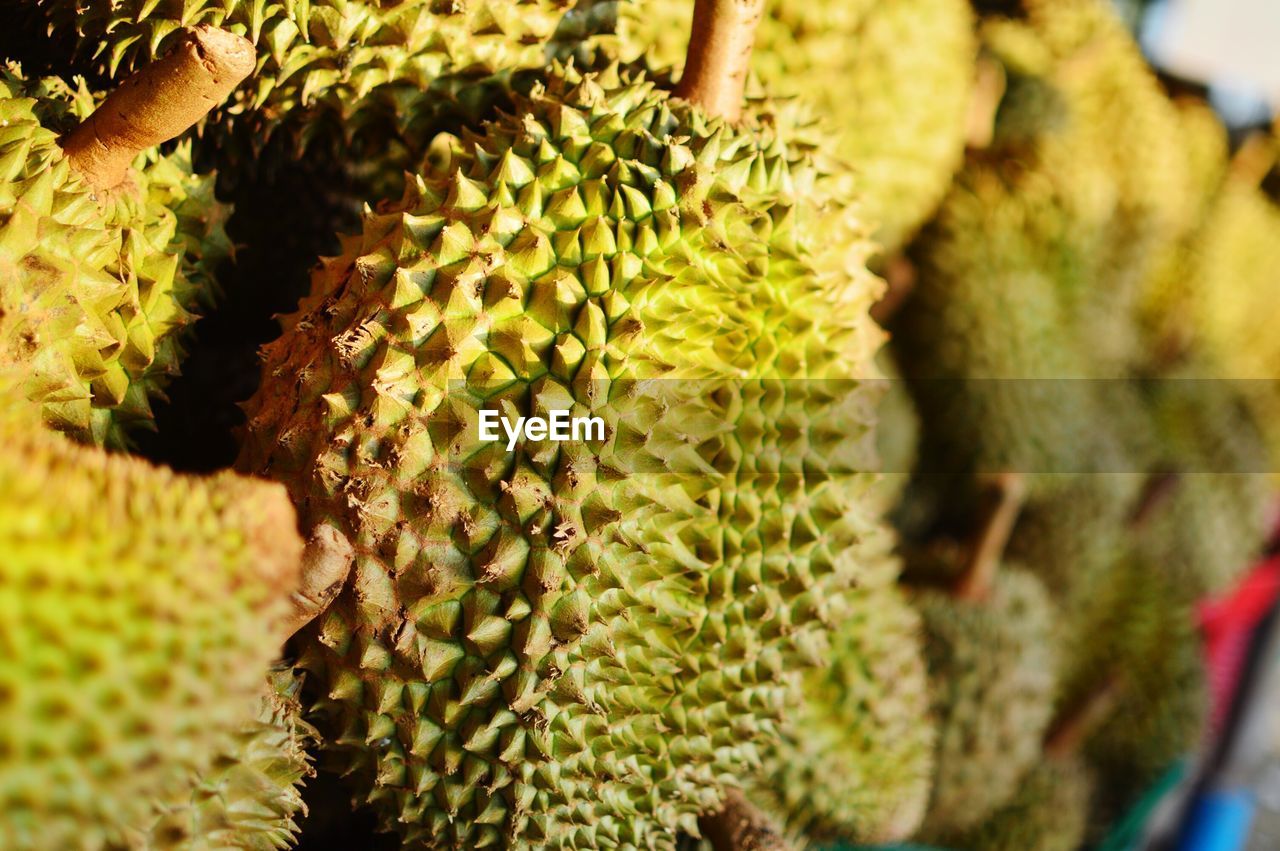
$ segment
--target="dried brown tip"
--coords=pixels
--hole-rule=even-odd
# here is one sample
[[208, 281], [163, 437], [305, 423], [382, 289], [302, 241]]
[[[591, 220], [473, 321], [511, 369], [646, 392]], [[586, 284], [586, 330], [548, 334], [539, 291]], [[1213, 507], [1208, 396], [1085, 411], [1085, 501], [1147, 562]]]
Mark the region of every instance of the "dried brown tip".
[[1026, 497], [1025, 477], [1019, 473], [1002, 473], [995, 476], [992, 483], [997, 496], [971, 548], [968, 561], [953, 591], [956, 599], [976, 601], [984, 599], [989, 591]]
[[722, 807], [718, 812], [699, 818], [699, 827], [715, 851], [792, 851], [792, 846], [783, 837], [768, 817], [746, 799], [740, 790], [728, 789], [725, 793]]
[[765, 0], [696, 0], [684, 72], [674, 94], [692, 102], [711, 115], [721, 117], [731, 122], [739, 120], [742, 110], [744, 90], [757, 29], [764, 12]]
[[898, 252], [885, 261], [882, 273], [887, 285], [884, 296], [871, 308], [871, 317], [882, 326], [886, 326], [897, 313], [915, 289], [918, 278], [916, 266], [904, 255]]
[[166, 55], [131, 75], [80, 125], [63, 140], [63, 148], [75, 168], [80, 171], [95, 189], [104, 192], [116, 189], [127, 179], [131, 163], [139, 153], [181, 135], [218, 105], [255, 69], [256, 55], [252, 43], [239, 36], [204, 24], [194, 29]]
[[353, 565], [355, 556], [354, 549], [346, 536], [331, 525], [326, 524], [316, 527], [307, 541], [301, 560], [301, 584], [291, 597], [292, 608], [284, 631], [291, 636], [326, 609], [342, 588]]

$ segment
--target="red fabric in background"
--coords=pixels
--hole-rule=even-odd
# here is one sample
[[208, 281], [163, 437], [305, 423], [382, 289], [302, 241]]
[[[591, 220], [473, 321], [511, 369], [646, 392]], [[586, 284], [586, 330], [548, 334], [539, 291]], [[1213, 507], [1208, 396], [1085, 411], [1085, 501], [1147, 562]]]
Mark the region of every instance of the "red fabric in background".
[[1204, 641], [1204, 653], [1211, 695], [1210, 735], [1216, 740], [1227, 720], [1248, 656], [1251, 639], [1256, 628], [1271, 609], [1280, 593], [1280, 554], [1266, 559], [1249, 572], [1234, 589], [1221, 597], [1202, 601], [1197, 612]]

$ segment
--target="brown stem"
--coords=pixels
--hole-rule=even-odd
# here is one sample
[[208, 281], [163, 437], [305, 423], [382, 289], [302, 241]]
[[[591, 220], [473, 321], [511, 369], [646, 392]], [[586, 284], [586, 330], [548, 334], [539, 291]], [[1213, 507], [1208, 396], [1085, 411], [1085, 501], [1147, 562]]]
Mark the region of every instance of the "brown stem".
[[1044, 744], [1044, 754], [1053, 759], [1066, 759], [1077, 753], [1084, 741], [1104, 718], [1114, 709], [1120, 688], [1120, 676], [1111, 673], [1104, 681], [1101, 686], [1056, 722], [1047, 733]]
[[220, 103], [253, 71], [256, 63], [255, 47], [247, 39], [203, 24], [193, 30], [166, 55], [134, 73], [63, 141], [63, 148], [75, 168], [99, 191], [112, 191], [126, 181], [131, 163], [139, 153], [181, 135]]
[[715, 851], [792, 851], [792, 847], [762, 812], [748, 801], [739, 789], [728, 789], [725, 794], [722, 808], [718, 812], [699, 818], [699, 826]]
[[292, 635], [326, 609], [342, 588], [354, 562], [354, 549], [346, 536], [331, 525], [325, 524], [315, 529], [306, 543], [302, 556], [300, 586], [291, 598], [292, 610], [284, 628], [287, 635]]
[[1259, 131], [1253, 133], [1247, 137], [1231, 161], [1230, 170], [1233, 177], [1248, 186], [1259, 186], [1266, 175], [1275, 164], [1277, 156], [1276, 142], [1270, 134]]
[[995, 502], [988, 514], [970, 551], [969, 559], [954, 589], [954, 595], [957, 599], [975, 601], [985, 599], [993, 581], [997, 567], [1002, 558], [1025, 499], [1025, 479], [1020, 473], [1002, 473], [995, 477], [994, 483], [997, 494]]
[[1131, 532], [1139, 531], [1173, 498], [1181, 484], [1181, 475], [1175, 471], [1165, 471], [1151, 474], [1145, 481], [1137, 503], [1129, 518], [1129, 528]]
[[1003, 65], [995, 60], [987, 57], [980, 57], [976, 65], [974, 86], [966, 119], [966, 145], [972, 149], [984, 149], [990, 147], [995, 135], [996, 116], [1007, 89], [1007, 79]]
[[731, 122], [736, 121], [741, 115], [743, 95], [757, 28], [763, 15], [766, 0], [696, 0], [684, 72], [675, 91], [676, 96], [690, 100], [711, 115], [721, 117]]

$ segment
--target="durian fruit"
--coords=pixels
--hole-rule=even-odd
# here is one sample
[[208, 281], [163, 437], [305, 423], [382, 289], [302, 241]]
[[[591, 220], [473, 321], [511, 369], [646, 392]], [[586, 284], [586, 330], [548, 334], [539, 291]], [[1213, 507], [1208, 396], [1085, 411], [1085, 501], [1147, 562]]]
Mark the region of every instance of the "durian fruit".
[[1060, 205], [1098, 244], [1080, 257], [1081, 273], [1063, 281], [1060, 294], [1067, 316], [1109, 378], [1123, 374], [1141, 354], [1141, 342], [1132, 318], [1154, 258], [1191, 223], [1186, 219], [1194, 204], [1194, 188], [1179, 141], [1180, 118], [1112, 4], [1106, 0], [1025, 0], [1018, 20], [992, 15], [983, 20], [983, 46], [1003, 64], [1009, 84], [998, 112], [994, 146], [1053, 183]]
[[1179, 119], [1179, 140], [1184, 159], [1184, 170], [1191, 183], [1193, 206], [1184, 215], [1190, 226], [1152, 261], [1152, 267], [1142, 288], [1139, 314], [1147, 349], [1158, 364], [1172, 361], [1200, 344], [1197, 339], [1195, 310], [1200, 269], [1199, 254], [1203, 234], [1228, 171], [1230, 146], [1227, 130], [1210, 105], [1199, 99], [1184, 97], [1175, 100]]
[[1196, 282], [1188, 305], [1193, 317], [1194, 349], [1203, 353], [1209, 364], [1198, 373], [1204, 379], [1227, 379], [1248, 399], [1258, 422], [1265, 428], [1273, 466], [1280, 453], [1280, 392], [1276, 392], [1280, 371], [1280, 349], [1270, 331], [1276, 316], [1276, 300], [1280, 285], [1277, 263], [1280, 258], [1280, 177], [1280, 140], [1258, 136], [1244, 147], [1233, 162], [1231, 169], [1207, 216], [1196, 246], [1196, 263], [1189, 277]]
[[1095, 808], [1095, 773], [1079, 752], [1083, 743], [1114, 710], [1114, 682], [1105, 679], [1095, 692], [1079, 703], [1060, 713], [1046, 734], [1039, 760], [1022, 778], [1017, 791], [1009, 801], [981, 823], [965, 831], [946, 835], [939, 841], [955, 851], [1001, 851], [1077, 851], [1098, 828], [1090, 819]]
[[1154, 484], [1150, 476], [1135, 469], [1131, 471], [1085, 473], [1069, 476], [1050, 496], [1028, 503], [1024, 508], [1009, 544], [1010, 557], [1031, 569], [1056, 599], [1069, 600], [1074, 590], [1105, 574], [1128, 548], [1133, 517], [1141, 507], [1145, 488]]
[[[1069, 483], [1074, 475], [1143, 471], [1151, 447], [1141, 440], [1130, 446], [1130, 434], [1142, 434], [1142, 403], [1126, 381], [1138, 349], [1134, 306], [1149, 255], [1175, 238], [1184, 217], [1166, 212], [1166, 207], [1182, 208], [1164, 187], [1169, 181], [1165, 138], [1177, 116], [1107, 3], [1070, 0], [1055, 4], [1027, 2], [1023, 18], [989, 17], [983, 23], [984, 46], [1004, 69], [1007, 85], [998, 107], [990, 146], [972, 151], [942, 208], [910, 250], [918, 275], [914, 293], [894, 318], [895, 353], [926, 423], [946, 424], [924, 431], [920, 467], [922, 473], [968, 481], [974, 472], [1020, 471], [1032, 476], [1033, 489], [1043, 496]], [[1119, 417], [1127, 424], [1099, 428]]]
[[[541, 69], [553, 58], [567, 58], [595, 36], [605, 45], [623, 0], [478, 0], [474, 2], [427, 0], [319, 0], [264, 3], [260, 0], [189, 0], [178, 4], [148, 0], [36, 0], [36, 12], [52, 35], [74, 33], [82, 56], [113, 77], [128, 73], [168, 50], [189, 26], [212, 25], [248, 38], [256, 48], [256, 73], [236, 93], [226, 111], [234, 122], [244, 123], [258, 144], [282, 130], [284, 139], [303, 149], [318, 138], [347, 152], [359, 145], [386, 154], [388, 140], [426, 143], [442, 116], [475, 121], [487, 110], [495, 90], [508, 87], [514, 74]], [[236, 159], [237, 169], [253, 166], [252, 155]]]
[[1008, 802], [970, 832], [946, 837], [945, 847], [958, 851], [1078, 851], [1087, 837], [1093, 778], [1087, 766], [1077, 756], [1064, 759], [1043, 759], [1023, 777], [1015, 794]]
[[1153, 475], [1124, 529], [1124, 542], [1105, 569], [1079, 574], [1060, 596], [1058, 646], [1062, 648], [1057, 705], [1058, 724], [1105, 697], [1103, 723], [1088, 726], [1080, 752], [1092, 768], [1098, 785], [1091, 831], [1113, 821], [1129, 803], [1173, 763], [1196, 746], [1202, 734], [1206, 696], [1195, 606], [1205, 587], [1183, 564], [1167, 556], [1176, 546], [1158, 540], [1172, 532], [1179, 516], [1174, 506], [1185, 477]]
[[826, 664], [804, 676], [798, 709], [791, 714], [778, 745], [768, 754], [751, 797], [778, 814], [789, 830], [809, 841], [841, 839], [867, 845], [904, 841], [918, 830], [930, 794], [936, 733], [930, 717], [929, 691], [922, 652], [920, 618], [896, 588], [851, 594], [847, 610], [840, 613]]
[[[757, 36], [753, 70], [771, 96], [808, 98], [833, 130], [831, 150], [858, 169], [865, 214], [878, 226], [874, 236], [885, 254], [899, 250], [938, 206], [962, 160], [976, 49], [973, 17], [966, 0], [775, 0], [769, 3]], [[642, 0], [622, 6], [619, 28], [623, 56], [642, 55], [659, 65], [679, 63], [684, 51], [683, 33], [694, 7], [690, 0]]]
[[969, 544], [959, 545], [938, 539], [917, 552], [910, 552], [904, 578], [913, 589], [911, 601], [922, 617], [931, 711], [938, 728], [932, 789], [919, 837], [930, 843], [974, 828], [1012, 797], [1020, 778], [1036, 761], [1052, 712], [1057, 680], [1056, 611], [1042, 583], [1025, 569], [1005, 563], [1005, 551], [1025, 499], [1025, 476], [1004, 475], [985, 483], [992, 496]]
[[1209, 371], [1205, 368], [1194, 372], [1170, 372], [1147, 385], [1155, 431], [1162, 443], [1162, 468], [1176, 477], [1165, 505], [1153, 514], [1143, 544], [1151, 559], [1163, 566], [1171, 580], [1197, 595], [1221, 594], [1229, 589], [1261, 556], [1271, 530], [1274, 501], [1269, 473], [1271, 468], [1265, 439], [1249, 405], [1245, 383], [1211, 378], [1183, 377]]
[[919, 836], [929, 842], [974, 829], [1013, 796], [1020, 780], [1036, 761], [1052, 714], [1057, 672], [1056, 611], [1042, 583], [1027, 570], [1001, 562], [1026, 494], [1024, 476], [1003, 475], [990, 482], [993, 497], [971, 542], [961, 548], [936, 541], [921, 551], [909, 553], [905, 578], [914, 589], [910, 598], [922, 619], [931, 711], [938, 728], [931, 796]]
[[1052, 717], [1057, 659], [1054, 638], [1054, 609], [1041, 583], [1027, 571], [1007, 565], [996, 574], [983, 600], [959, 599], [949, 591], [922, 590], [912, 597], [923, 621], [932, 706], [939, 727], [933, 788], [920, 836], [930, 839], [975, 828], [1013, 797], [1024, 774], [1034, 766], [1040, 754], [1040, 743]]
[[219, 755], [233, 751], [239, 729], [252, 718], [262, 683], [282, 639], [279, 624], [297, 579], [301, 542], [294, 529], [295, 516], [281, 487], [225, 474], [208, 479], [181, 477], [143, 462], [76, 445], [40, 427], [37, 413], [8, 397], [0, 421], [0, 643], [7, 649], [0, 661], [0, 844], [7, 849], [98, 849], [132, 844], [128, 837], [152, 824], [156, 807], [188, 803], [197, 779], [211, 775]]
[[[193, 174], [188, 143], [163, 156], [149, 146], [185, 129], [183, 120], [163, 126], [164, 113], [146, 111], [148, 100], [171, 90], [147, 85], [169, 74], [180, 91], [180, 111], [207, 108], [192, 81], [181, 73], [202, 67], [194, 49], [223, 44], [216, 33], [201, 32], [140, 78], [125, 84], [103, 112], [94, 112], [95, 100], [81, 82], [76, 88], [56, 79], [24, 80], [16, 66], [0, 70], [0, 307], [24, 322], [6, 356], [27, 370], [25, 396], [42, 407], [47, 423], [85, 442], [122, 446], [131, 430], [151, 424], [151, 404], [178, 370], [185, 335], [200, 305], [212, 297], [212, 269], [232, 251], [222, 224], [229, 213], [213, 197], [213, 177]], [[225, 64], [215, 66], [221, 74], [232, 74]], [[145, 151], [132, 146], [142, 138]]]
[[1048, 493], [1077, 474], [1125, 469], [1128, 462], [1098, 423], [1106, 422], [1098, 382], [1075, 380], [1096, 377], [1095, 365], [1073, 329], [1060, 292], [1086, 273], [1086, 258], [1101, 248], [1098, 234], [1067, 209], [1054, 182], [1014, 160], [992, 161], [976, 153], [956, 182], [942, 208], [910, 251], [919, 272], [914, 292], [890, 323], [894, 354], [924, 422], [917, 472], [941, 481], [956, 480], [965, 488], [977, 475], [1011, 471], [1027, 474], [1034, 493]]
[[[715, 75], [714, 60], [673, 98], [639, 75], [558, 68], [509, 114], [460, 139], [444, 164], [412, 179], [404, 199], [367, 216], [362, 234], [317, 271], [316, 297], [267, 351], [262, 388], [251, 403], [241, 466], [285, 482], [307, 525], [328, 523], [348, 537], [357, 555], [351, 583], [303, 635], [302, 659], [323, 697], [314, 708], [332, 757], [407, 847], [666, 848], [718, 806], [724, 778], [747, 774], [774, 736], [791, 687], [825, 642], [830, 601], [860, 575], [862, 538], [881, 528], [872, 506], [876, 384], [871, 359], [882, 337], [867, 313], [881, 286], [865, 269], [866, 239], [829, 240], [834, 220], [857, 216], [836, 180], [815, 165], [805, 129], [776, 124], [769, 104], [753, 104], [734, 126], [742, 94], [719, 90], [714, 109], [698, 87]], [[556, 409], [603, 418], [604, 440], [483, 442], [478, 409], [498, 410], [506, 420]], [[847, 264], [815, 255], [839, 250]]]
[[298, 696], [302, 680], [291, 671], [280, 669], [270, 672], [257, 715], [237, 730], [228, 749], [216, 755], [210, 767], [202, 774], [189, 799], [161, 808], [157, 818], [143, 831], [134, 832], [120, 848], [175, 849], [198, 851], [235, 848], [250, 851], [279, 851], [292, 847], [299, 829], [295, 819], [307, 813], [300, 790], [304, 779], [314, 774], [306, 748], [318, 739], [315, 731], [303, 718]]
[[1202, 649], [1195, 620], [1194, 595], [1172, 580], [1162, 564], [1137, 553], [1120, 563], [1106, 582], [1094, 588], [1094, 603], [1090, 613], [1091, 630], [1081, 630], [1089, 639], [1070, 649], [1061, 705], [1068, 708], [1098, 690], [1100, 682], [1114, 680], [1114, 702], [1105, 722], [1087, 738], [1081, 752], [1093, 768], [1098, 784], [1095, 824], [1108, 824], [1179, 759], [1200, 745], [1205, 729], [1207, 697]]

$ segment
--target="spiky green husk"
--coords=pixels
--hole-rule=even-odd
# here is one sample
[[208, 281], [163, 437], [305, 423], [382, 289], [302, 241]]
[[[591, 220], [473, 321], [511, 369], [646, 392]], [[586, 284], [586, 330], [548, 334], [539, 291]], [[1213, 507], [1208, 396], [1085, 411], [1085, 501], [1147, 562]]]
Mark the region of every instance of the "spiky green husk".
[[0, 643], [11, 650], [0, 657], [0, 845], [14, 849], [98, 849], [126, 841], [129, 833], [149, 825], [155, 806], [188, 800], [194, 783], [233, 742], [236, 731], [252, 716], [262, 682], [282, 637], [277, 632], [297, 576], [301, 547], [283, 488], [227, 475], [205, 480], [180, 477], [145, 463], [74, 444], [39, 427], [34, 410], [6, 408], [0, 429]]
[[930, 793], [935, 737], [921, 646], [921, 619], [894, 588], [873, 593], [851, 595], [848, 610], [840, 613], [827, 663], [804, 678], [801, 701], [783, 729], [781, 741], [765, 758], [765, 767], [751, 796], [780, 814], [789, 829], [811, 840], [843, 839], [867, 845], [903, 841], [918, 830]]
[[1146, 347], [1158, 369], [1197, 345], [1196, 312], [1201, 243], [1206, 224], [1227, 173], [1230, 146], [1227, 130], [1210, 106], [1202, 101], [1184, 98], [1175, 101], [1180, 127], [1179, 141], [1184, 159], [1184, 169], [1190, 182], [1192, 206], [1184, 215], [1190, 226], [1164, 250], [1157, 253], [1142, 288], [1139, 312]]
[[1024, 19], [1013, 21], [997, 17], [986, 21], [983, 43], [1006, 66], [1010, 87], [997, 120], [997, 146], [1013, 150], [1024, 163], [1052, 180], [1068, 213], [1093, 234], [1099, 245], [1082, 258], [1088, 267], [1061, 292], [1068, 319], [1088, 343], [1093, 359], [1111, 375], [1122, 374], [1142, 353], [1132, 318], [1153, 261], [1187, 226], [1195, 188], [1179, 141], [1180, 119], [1113, 5], [1105, 0], [1026, 0]]
[[[1042, 581], [1055, 602], [1052, 642], [1060, 649], [1060, 663], [1054, 693], [1057, 712], [1070, 712], [1081, 696], [1080, 682], [1093, 683], [1106, 675], [1096, 667], [1100, 660], [1074, 650], [1097, 641], [1094, 630], [1108, 627], [1097, 620], [1101, 596], [1105, 596], [1119, 564], [1130, 556], [1137, 531], [1135, 516], [1149, 497], [1146, 489], [1156, 485], [1156, 479], [1136, 473], [1081, 474], [1068, 477], [1050, 494], [1025, 506], [1009, 543], [1008, 552]], [[1155, 508], [1162, 517], [1167, 509], [1164, 501]]]
[[1086, 766], [1077, 759], [1061, 760], [1046, 758], [1021, 780], [1017, 794], [974, 831], [945, 838], [945, 847], [961, 851], [1078, 851], [1086, 837], [1093, 778]]
[[967, 112], [973, 81], [976, 44], [971, 13], [963, 0], [910, 0], [896, 3], [787, 0], [772, 4], [759, 33], [753, 65], [764, 82], [776, 93], [811, 98], [836, 132], [833, 150], [857, 168], [867, 213], [877, 225], [876, 238], [885, 252], [897, 251], [938, 207], [963, 159]]
[[[1241, 168], [1227, 178], [1206, 217], [1195, 247], [1195, 263], [1189, 276], [1195, 282], [1186, 303], [1193, 318], [1191, 335], [1196, 348], [1209, 357], [1216, 368], [1202, 371], [1203, 378], [1230, 378], [1238, 391], [1246, 396], [1266, 434], [1273, 471], [1280, 456], [1280, 395], [1276, 378], [1280, 377], [1280, 347], [1270, 329], [1274, 328], [1277, 298], [1280, 292], [1280, 201], [1258, 184], [1258, 175], [1250, 176]], [[1280, 173], [1280, 141], [1272, 141], [1269, 182]]]
[[[885, 348], [878, 356], [877, 363], [885, 377], [886, 389], [877, 414], [877, 454], [880, 460], [882, 474], [881, 485], [886, 512], [903, 504], [903, 495], [909, 485], [911, 472], [916, 465], [922, 424], [907, 387], [898, 372], [889, 351]], [[898, 525], [900, 531], [911, 524], [905, 517]]]
[[915, 293], [892, 323], [894, 352], [925, 425], [922, 435], [920, 469], [936, 477], [1014, 471], [1030, 475], [1033, 492], [1048, 492], [1072, 473], [1128, 469], [1119, 449], [1096, 425], [1106, 421], [1096, 382], [1073, 380], [1094, 377], [1094, 365], [1072, 328], [1060, 291], [1087, 274], [1085, 258], [1100, 247], [1099, 236], [1068, 210], [1054, 182], [1012, 160], [991, 163], [975, 156], [958, 179], [937, 217], [927, 227], [911, 251], [919, 273]]
[[1085, 473], [1066, 477], [1052, 495], [1025, 506], [1009, 543], [1010, 556], [1030, 568], [1054, 596], [1065, 595], [1069, 600], [1072, 590], [1091, 583], [1110, 568], [1116, 559], [1125, 552], [1133, 532], [1130, 525], [1142, 499], [1143, 490], [1150, 480], [1143, 473], [1118, 471], [1102, 473]]
[[[772, 737], [794, 678], [822, 652], [828, 604], [860, 573], [863, 540], [883, 553], [883, 531], [864, 502], [872, 486], [875, 382], [845, 381], [867, 376], [880, 336], [867, 313], [881, 286], [858, 262], [869, 252], [863, 240], [826, 240], [845, 206], [818, 207], [832, 193], [801, 135], [754, 119], [734, 129], [636, 78], [558, 71], [516, 111], [456, 146], [448, 166], [415, 179], [402, 202], [367, 218], [363, 235], [320, 269], [312, 305], [268, 351], [262, 390], [251, 403], [242, 465], [285, 481], [309, 523], [329, 522], [352, 539], [357, 555], [352, 581], [333, 608], [307, 629], [303, 662], [327, 695], [317, 707], [334, 756], [409, 847], [664, 847], [717, 803], [721, 775], [747, 773]], [[607, 423], [605, 442], [525, 442], [514, 451], [479, 441], [476, 409], [483, 405], [513, 415], [558, 409], [601, 416]], [[829, 247], [848, 255], [848, 265], [810, 256]]]
[[[1032, 490], [1043, 494], [1076, 472], [1119, 473], [1143, 469], [1149, 444], [1128, 437], [1143, 433], [1141, 404], [1122, 382], [1134, 360], [1137, 335], [1133, 305], [1151, 253], [1173, 240], [1184, 222], [1168, 186], [1181, 152], [1166, 139], [1176, 136], [1176, 114], [1107, 4], [1090, 0], [1028, 4], [1026, 19], [991, 18], [983, 24], [984, 45], [1004, 66], [1009, 83], [999, 107], [991, 149], [972, 152], [940, 212], [911, 250], [919, 272], [916, 291], [895, 322], [896, 352], [926, 422], [946, 423], [925, 433], [921, 463], [929, 472], [1016, 471], [1035, 475]], [[1098, 428], [1121, 417], [1125, 424]]]
[[[832, 150], [858, 169], [866, 213], [877, 226], [876, 239], [886, 253], [899, 250], [937, 207], [963, 158], [967, 111], [973, 80], [976, 45], [972, 17], [966, 0], [910, 0], [888, 3], [871, 0], [779, 0], [766, 4], [766, 14], [758, 31], [751, 67], [772, 95], [810, 99], [834, 133]], [[657, 67], [678, 66], [684, 58], [693, 4], [684, 0], [641, 0], [621, 8], [620, 39], [623, 56], [643, 55]]]
[[[186, 0], [179, 4], [137, 0], [85, 3], [74, 0], [37, 0], [53, 34], [75, 32], [82, 50], [93, 54], [110, 77], [120, 77], [164, 53], [180, 36], [184, 28], [206, 23], [246, 37], [258, 47], [258, 70], [238, 90], [225, 112], [260, 144], [280, 130], [290, 143], [303, 149], [319, 138], [350, 156], [353, 147], [386, 153], [392, 140], [410, 143], [405, 165], [410, 167], [443, 118], [473, 122], [486, 113], [498, 92], [509, 86], [513, 74], [542, 68], [554, 57], [568, 57], [591, 38], [612, 32], [620, 0], [480, 0], [473, 2], [346, 0], [283, 0]], [[236, 162], [248, 168], [252, 157]]]
[[1154, 425], [1163, 449], [1164, 467], [1178, 475], [1166, 507], [1153, 518], [1151, 531], [1144, 536], [1144, 547], [1154, 562], [1161, 564], [1172, 581], [1202, 595], [1223, 593], [1247, 571], [1261, 554], [1270, 532], [1274, 499], [1268, 474], [1271, 470], [1265, 440], [1248, 404], [1247, 383], [1213, 378], [1185, 378], [1174, 372], [1151, 384], [1149, 394]]
[[1138, 554], [1120, 563], [1105, 583], [1094, 589], [1089, 629], [1081, 631], [1089, 639], [1070, 649], [1071, 660], [1064, 679], [1064, 706], [1079, 705], [1111, 678], [1117, 693], [1105, 723], [1086, 742], [1083, 754], [1094, 768], [1099, 787], [1099, 824], [1109, 823], [1177, 760], [1195, 749], [1203, 737], [1207, 695], [1201, 645], [1195, 619], [1195, 592], [1178, 583], [1161, 564]]
[[193, 175], [188, 144], [165, 156], [149, 153], [136, 160], [135, 185], [105, 198], [97, 197], [64, 157], [56, 139], [92, 111], [95, 100], [82, 85], [75, 89], [56, 79], [24, 81], [14, 66], [0, 71], [0, 308], [23, 322], [3, 356], [19, 363], [28, 372], [24, 395], [42, 407], [46, 422], [82, 441], [115, 446], [126, 444], [128, 432], [152, 422], [151, 404], [178, 371], [185, 334], [199, 305], [212, 297], [212, 271], [232, 250], [222, 226], [228, 211], [213, 199], [213, 177]]
[[1053, 638], [1055, 611], [1043, 587], [1032, 575], [1016, 569], [1005, 569], [998, 575], [985, 601], [961, 601], [941, 591], [921, 591], [913, 598], [923, 620], [932, 707], [939, 726], [933, 791], [920, 835], [933, 838], [974, 828], [1014, 796], [1020, 780], [1040, 757], [1042, 740], [1052, 714], [1058, 654]]
[[303, 718], [298, 696], [301, 680], [289, 670], [272, 671], [255, 717], [236, 731], [228, 750], [218, 754], [198, 782], [189, 799], [162, 808], [156, 820], [143, 831], [133, 832], [122, 847], [136, 849], [208, 851], [233, 848], [248, 851], [282, 851], [293, 846], [298, 830], [295, 819], [307, 811], [300, 792], [303, 781], [314, 774], [306, 748], [318, 739], [315, 731]]

